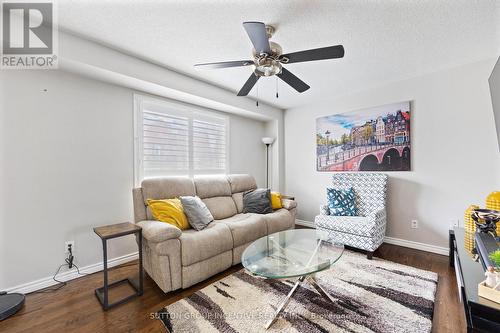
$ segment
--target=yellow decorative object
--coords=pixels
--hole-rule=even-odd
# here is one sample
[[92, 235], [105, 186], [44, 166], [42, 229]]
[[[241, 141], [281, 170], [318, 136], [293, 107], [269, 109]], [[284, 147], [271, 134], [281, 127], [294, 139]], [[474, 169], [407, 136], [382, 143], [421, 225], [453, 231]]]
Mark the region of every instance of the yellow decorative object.
[[475, 232], [476, 228], [475, 222], [474, 221], [471, 216], [472, 212], [476, 209], [477, 209], [481, 208], [477, 205], [470, 205], [466, 210], [464, 214], [464, 227], [466, 231], [466, 232], [473, 233]]
[[190, 228], [188, 221], [183, 209], [180, 199], [176, 198], [174, 199], [154, 200], [150, 199], [146, 200], [148, 205], [154, 218], [159, 221], [168, 223], [177, 227], [182, 230], [185, 230]]
[[466, 230], [464, 233], [464, 247], [466, 251], [467, 251], [469, 256], [473, 257], [473, 250], [475, 247], [475, 240], [474, 235], [475, 237], [475, 232], [470, 232]]
[[281, 196], [281, 193], [277, 192], [271, 192], [271, 203], [272, 207], [274, 210], [283, 208], [282, 207]]
[[[500, 211], [500, 191], [495, 191], [491, 193], [490, 193], [486, 199], [486, 208], [492, 210]], [[496, 230], [498, 235], [500, 235], [500, 222], [496, 224], [498, 225]]]

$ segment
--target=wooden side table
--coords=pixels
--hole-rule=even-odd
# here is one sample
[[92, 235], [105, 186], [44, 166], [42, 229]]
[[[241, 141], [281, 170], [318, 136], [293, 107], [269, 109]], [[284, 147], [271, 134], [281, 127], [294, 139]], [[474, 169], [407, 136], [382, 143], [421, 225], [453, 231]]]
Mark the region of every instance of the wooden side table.
[[[124, 303], [133, 298], [143, 295], [143, 274], [142, 247], [142, 228], [130, 222], [122, 223], [98, 227], [93, 229], [96, 234], [101, 238], [103, 247], [103, 260], [104, 286], [95, 290], [95, 294], [105, 311], [113, 307]], [[124, 279], [108, 284], [107, 246], [107, 240], [131, 234], [138, 235], [139, 271], [138, 282], [131, 278]], [[123, 284], [124, 283], [128, 283], [135, 291], [135, 293], [122, 299], [109, 304], [108, 293], [110, 288]]]

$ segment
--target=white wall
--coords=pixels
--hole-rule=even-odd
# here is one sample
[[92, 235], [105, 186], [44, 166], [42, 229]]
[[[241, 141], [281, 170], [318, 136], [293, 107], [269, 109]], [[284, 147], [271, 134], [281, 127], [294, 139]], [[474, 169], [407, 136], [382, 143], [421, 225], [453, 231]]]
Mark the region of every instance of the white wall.
[[[313, 221], [320, 205], [326, 201], [325, 188], [331, 185], [331, 173], [320, 173], [315, 170], [315, 121], [316, 117], [408, 100], [412, 100], [412, 172], [397, 172], [389, 173], [388, 221], [387, 236], [439, 246], [446, 246], [448, 229], [452, 220], [463, 219], [463, 213], [467, 206], [473, 203], [484, 204], [487, 194], [500, 188], [500, 156], [498, 152], [490, 95], [487, 81], [494, 64], [494, 59], [395, 83], [367, 91], [335, 99], [324, 98], [313, 105], [287, 110], [285, 114], [285, 138], [286, 192], [296, 196], [299, 205], [298, 219]], [[410, 228], [411, 219], [419, 219], [420, 228], [415, 230]]]
[[[52, 276], [59, 265], [64, 263], [64, 240], [75, 240], [76, 261], [81, 267], [102, 261], [102, 252], [100, 240], [92, 231], [95, 226], [131, 220], [133, 215], [131, 191], [133, 184], [133, 90], [88, 79], [60, 71], [3, 71], [0, 75], [0, 126], [0, 156], [1, 162], [0, 185], [0, 264], [0, 290], [6, 289], [41, 278]], [[265, 182], [265, 159], [264, 146], [260, 141], [265, 132], [264, 122], [230, 114], [230, 171], [254, 174], [261, 185]], [[110, 241], [110, 258], [131, 253], [136, 251], [135, 241], [130, 238]]]
[[493, 70], [492, 74], [489, 79], [490, 91], [492, 99], [492, 105], [494, 110], [495, 120], [499, 151], [500, 153], [500, 56]]
[[250, 119], [232, 115], [230, 119], [230, 173], [251, 173], [255, 178], [259, 187], [265, 186], [265, 147], [261, 140], [262, 137], [265, 136], [265, 123]]

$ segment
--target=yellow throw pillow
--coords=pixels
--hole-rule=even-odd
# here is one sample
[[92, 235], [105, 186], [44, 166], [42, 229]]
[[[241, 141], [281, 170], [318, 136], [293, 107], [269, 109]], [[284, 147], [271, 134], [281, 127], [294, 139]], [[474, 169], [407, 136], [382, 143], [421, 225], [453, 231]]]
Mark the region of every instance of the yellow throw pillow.
[[281, 196], [281, 193], [277, 192], [271, 192], [271, 203], [272, 207], [274, 210], [283, 208], [282, 207]]
[[148, 199], [147, 203], [151, 210], [151, 212], [154, 218], [159, 221], [168, 223], [177, 227], [182, 230], [185, 230], [190, 228], [187, 217], [184, 212], [183, 207], [179, 198], [172, 199], [156, 200]]

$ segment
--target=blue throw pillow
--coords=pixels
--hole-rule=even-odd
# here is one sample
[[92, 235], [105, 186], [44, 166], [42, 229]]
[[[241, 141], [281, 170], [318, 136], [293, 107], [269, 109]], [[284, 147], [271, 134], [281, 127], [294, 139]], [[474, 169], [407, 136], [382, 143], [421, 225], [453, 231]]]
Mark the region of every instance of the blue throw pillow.
[[343, 190], [331, 188], [327, 188], [327, 192], [328, 206], [330, 211], [330, 215], [337, 216], [357, 216], [357, 209], [355, 201], [355, 195], [354, 190], [352, 187], [348, 190]]

